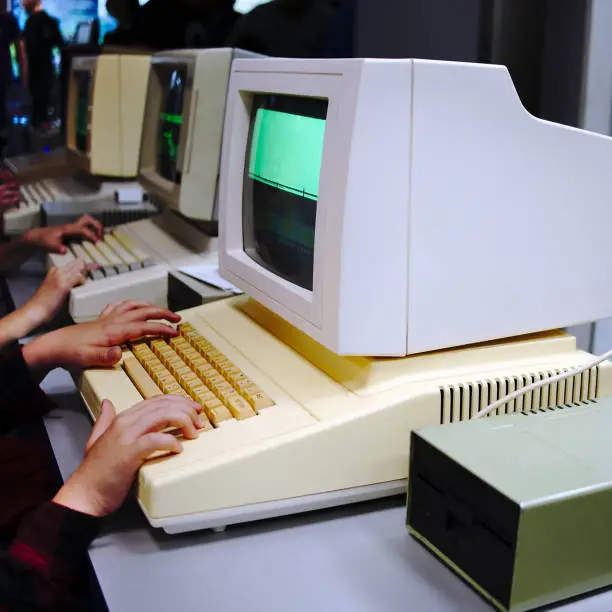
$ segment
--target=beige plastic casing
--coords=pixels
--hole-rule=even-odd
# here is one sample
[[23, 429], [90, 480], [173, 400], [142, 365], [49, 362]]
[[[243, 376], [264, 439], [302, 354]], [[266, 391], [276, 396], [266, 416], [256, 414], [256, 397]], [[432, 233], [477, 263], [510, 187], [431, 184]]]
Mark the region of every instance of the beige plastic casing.
[[[217, 191], [227, 91], [233, 58], [257, 57], [255, 55], [238, 49], [222, 48], [217, 49], [168, 51], [156, 54], [152, 58], [141, 150], [139, 180], [153, 198], [191, 219], [210, 222], [216, 218]], [[159, 117], [163, 93], [160, 75], [163, 71], [184, 66], [187, 71], [187, 84], [183, 105], [183, 117], [178, 154], [177, 168], [182, 176], [180, 184], [173, 183], [157, 173], [156, 166]]]
[[[494, 381], [507, 381], [510, 390], [539, 375], [586, 363], [588, 354], [576, 350], [574, 338], [558, 331], [459, 349], [396, 359], [345, 358], [334, 354], [256, 302], [237, 297], [185, 311], [182, 316], [257, 383], [277, 404], [251, 419], [230, 422], [185, 443], [183, 454], [148, 463], [140, 471], [138, 492], [140, 504], [152, 524], [164, 527], [178, 519], [199, 518], [193, 524], [212, 526], [240, 521], [232, 517], [236, 509], [265, 507], [271, 516], [280, 513], [273, 505], [387, 483], [402, 482], [407, 478], [410, 431], [415, 428], [468, 418], [499, 394]], [[102, 399], [111, 399], [120, 412], [143, 399], [120, 366], [112, 369], [85, 371], [80, 390], [92, 414], [97, 416]], [[533, 394], [509, 406], [509, 412], [561, 402], [578, 402], [612, 394], [612, 370], [607, 362], [590, 376], [588, 384], [570, 384], [554, 394]], [[471, 384], [474, 390], [479, 382], [488, 390], [479, 395], [466, 393]], [[461, 407], [458, 400], [460, 389], [467, 390]]]
[[[150, 62], [150, 55], [112, 55], [93, 57], [78, 57], [73, 60], [68, 98], [67, 140], [66, 144], [71, 164], [75, 167], [96, 176], [126, 178], [135, 178], [138, 174], [140, 144], [148, 85]], [[90, 72], [94, 75], [91, 82], [88, 153], [77, 150], [75, 113], [77, 101], [75, 74], [84, 71]]]

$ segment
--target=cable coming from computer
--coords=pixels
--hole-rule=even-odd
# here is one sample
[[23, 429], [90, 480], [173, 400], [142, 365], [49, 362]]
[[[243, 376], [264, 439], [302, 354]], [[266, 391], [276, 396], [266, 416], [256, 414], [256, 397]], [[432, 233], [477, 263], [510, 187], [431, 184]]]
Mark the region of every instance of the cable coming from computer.
[[535, 382], [523, 388], [513, 392], [498, 400], [491, 404], [486, 408], [477, 413], [473, 418], [477, 419], [485, 417], [502, 406], [530, 392], [543, 387], [566, 379], [575, 376], [600, 364], [608, 359], [612, 358], [612, 350], [600, 356], [595, 358], [583, 365], [568, 371], [540, 381]]

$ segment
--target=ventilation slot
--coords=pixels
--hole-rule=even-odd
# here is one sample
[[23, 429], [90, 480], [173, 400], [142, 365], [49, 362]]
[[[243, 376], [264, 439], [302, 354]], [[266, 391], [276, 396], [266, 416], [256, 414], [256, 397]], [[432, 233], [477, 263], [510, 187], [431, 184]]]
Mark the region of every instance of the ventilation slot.
[[[554, 370], [552, 371], [542, 371], [515, 376], [491, 379], [445, 386], [440, 388], [440, 423], [443, 424], [468, 420], [497, 400], [515, 391], [523, 388], [535, 382], [551, 378], [569, 370]], [[508, 414], [536, 412], [562, 409], [591, 402], [598, 397], [598, 384], [599, 368], [595, 367], [582, 373], [529, 392], [522, 396], [500, 407], [488, 416]]]

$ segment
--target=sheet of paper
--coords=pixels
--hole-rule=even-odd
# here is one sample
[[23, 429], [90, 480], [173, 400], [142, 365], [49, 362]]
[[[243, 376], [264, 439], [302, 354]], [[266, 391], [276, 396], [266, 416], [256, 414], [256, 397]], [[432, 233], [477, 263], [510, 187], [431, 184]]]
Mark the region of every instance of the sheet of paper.
[[178, 268], [179, 271], [191, 277], [213, 286], [221, 290], [229, 292], [238, 295], [243, 293], [243, 291], [239, 289], [220, 276], [218, 265], [208, 263], [210, 264], [201, 264], [184, 266]]

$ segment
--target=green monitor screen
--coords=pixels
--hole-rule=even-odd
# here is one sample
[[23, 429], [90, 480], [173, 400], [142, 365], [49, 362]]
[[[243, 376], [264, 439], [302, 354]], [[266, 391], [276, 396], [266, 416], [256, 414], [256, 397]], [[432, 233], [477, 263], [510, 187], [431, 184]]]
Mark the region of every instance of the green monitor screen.
[[88, 131], [89, 117], [90, 97], [92, 81], [92, 76], [91, 72], [85, 71], [79, 71], [74, 74], [76, 85], [75, 126], [75, 142], [77, 150], [86, 154], [88, 151]]
[[162, 77], [164, 81], [162, 85], [163, 91], [158, 126], [157, 161], [157, 172], [164, 178], [174, 183], [181, 184], [181, 173], [178, 166], [178, 161], [181, 132], [183, 121], [183, 108], [187, 76], [185, 67], [169, 69]]
[[262, 266], [283, 278], [307, 290], [313, 289], [315, 233], [320, 178], [328, 104], [327, 100], [284, 95], [254, 95], [245, 171], [243, 201], [243, 236], [245, 252]]

